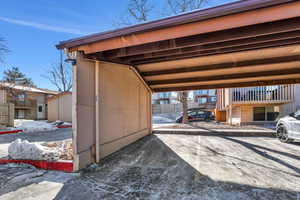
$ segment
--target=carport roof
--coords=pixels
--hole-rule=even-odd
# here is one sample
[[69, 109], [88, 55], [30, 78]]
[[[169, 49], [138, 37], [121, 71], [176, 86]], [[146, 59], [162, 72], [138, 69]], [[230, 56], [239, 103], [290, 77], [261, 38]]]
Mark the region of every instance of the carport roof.
[[94, 42], [127, 35], [132, 34], [160, 29], [178, 25], [190, 23], [203, 20], [207, 20], [212, 18], [219, 17], [227, 15], [232, 14], [258, 9], [295, 1], [296, 0], [244, 0], [223, 5], [206, 9], [193, 11], [178, 15], [153, 21], [148, 22], [127, 27], [114, 30], [94, 34], [65, 41], [60, 42], [57, 46], [59, 49], [75, 47], [81, 45], [89, 44]]
[[57, 47], [65, 49], [69, 52], [76, 51], [83, 51], [86, 58], [101, 61], [106, 61], [133, 66], [154, 92], [233, 87], [241, 87], [261, 85], [287, 84], [300, 83], [300, 0], [246, 0], [212, 8], [186, 13], [181, 15], [107, 32], [92, 35], [60, 43]]

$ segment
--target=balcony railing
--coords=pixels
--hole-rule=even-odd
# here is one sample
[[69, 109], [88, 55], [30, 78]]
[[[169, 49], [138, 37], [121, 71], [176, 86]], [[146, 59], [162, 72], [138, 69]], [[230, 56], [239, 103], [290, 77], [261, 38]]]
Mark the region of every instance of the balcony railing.
[[281, 85], [279, 86], [264, 86], [256, 87], [238, 88], [234, 88], [230, 90], [232, 97], [232, 103], [238, 104], [241, 103], [280, 103], [289, 102], [294, 100], [294, 86], [292, 85]]
[[37, 103], [37, 101], [35, 100], [26, 100], [24, 101], [16, 100], [12, 102], [15, 106], [16, 108], [21, 107], [36, 107]]

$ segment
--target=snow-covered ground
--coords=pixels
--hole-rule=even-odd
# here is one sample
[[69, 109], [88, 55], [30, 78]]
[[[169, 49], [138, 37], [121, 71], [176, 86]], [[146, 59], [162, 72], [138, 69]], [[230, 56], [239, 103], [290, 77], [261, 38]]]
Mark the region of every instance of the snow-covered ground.
[[19, 119], [14, 121], [16, 130], [17, 129], [21, 129], [25, 132], [35, 132], [48, 131], [52, 131], [57, 129], [56, 125], [52, 123], [48, 123], [47, 121], [43, 121], [25, 120], [21, 120]]
[[171, 123], [175, 123], [176, 119], [182, 114], [180, 113], [166, 113], [162, 114], [157, 114], [153, 115], [152, 120], [154, 125], [155, 124], [162, 124]]

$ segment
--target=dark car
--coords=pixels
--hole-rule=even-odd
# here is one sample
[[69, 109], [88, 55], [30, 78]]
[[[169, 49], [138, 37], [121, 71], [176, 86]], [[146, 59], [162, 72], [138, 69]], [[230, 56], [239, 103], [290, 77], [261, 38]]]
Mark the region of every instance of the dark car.
[[[198, 121], [207, 121], [214, 120], [214, 116], [212, 112], [211, 111], [207, 111], [199, 109], [189, 109], [188, 112], [188, 118], [189, 122]], [[176, 119], [176, 123], [182, 123], [183, 118], [182, 114], [180, 117]]]

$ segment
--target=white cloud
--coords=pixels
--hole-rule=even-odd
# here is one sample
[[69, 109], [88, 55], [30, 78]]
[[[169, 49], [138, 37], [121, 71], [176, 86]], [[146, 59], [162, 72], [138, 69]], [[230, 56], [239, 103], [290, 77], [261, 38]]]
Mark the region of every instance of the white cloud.
[[30, 21], [26, 21], [15, 19], [3, 17], [0, 17], [0, 21], [6, 22], [9, 23], [18, 25], [32, 27], [38, 29], [50, 31], [66, 33], [74, 34], [79, 35], [83, 35], [90, 34], [90, 32], [87, 32], [76, 29], [71, 28], [61, 27], [44, 24], [34, 22]]

